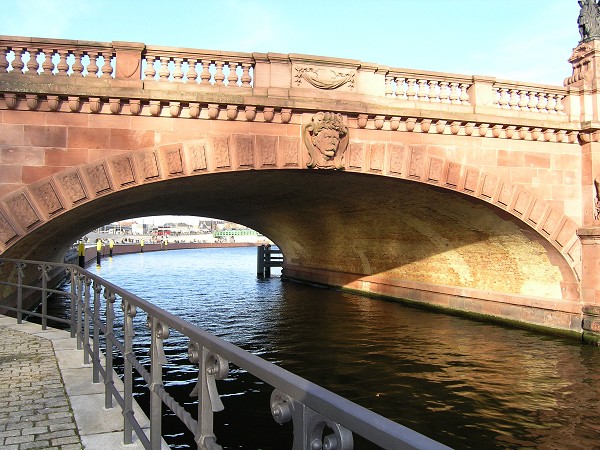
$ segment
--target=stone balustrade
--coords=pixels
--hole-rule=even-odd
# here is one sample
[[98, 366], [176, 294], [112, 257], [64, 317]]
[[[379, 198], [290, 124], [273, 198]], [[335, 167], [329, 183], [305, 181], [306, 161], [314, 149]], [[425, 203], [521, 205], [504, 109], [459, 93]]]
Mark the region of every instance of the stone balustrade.
[[6, 36], [0, 36], [0, 73], [47, 76], [93, 77], [104, 79], [126, 79], [216, 87], [274, 89], [326, 91], [337, 89], [337, 93], [387, 98], [388, 102], [397, 100], [402, 108], [406, 102], [428, 104], [435, 109], [434, 103], [475, 107], [488, 107], [500, 110], [559, 115], [565, 115], [564, 103], [568, 90], [562, 87], [520, 83], [483, 77], [392, 68], [350, 60], [292, 55], [248, 53], [172, 48], [125, 42], [97, 42]]

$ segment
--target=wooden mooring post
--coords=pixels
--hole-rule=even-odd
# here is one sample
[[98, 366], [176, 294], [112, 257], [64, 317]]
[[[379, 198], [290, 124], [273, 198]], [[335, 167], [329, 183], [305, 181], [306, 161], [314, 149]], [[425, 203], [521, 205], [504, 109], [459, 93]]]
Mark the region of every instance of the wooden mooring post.
[[257, 247], [257, 277], [261, 278], [270, 277], [271, 275], [271, 267], [282, 267], [283, 263], [283, 256], [281, 250], [277, 248], [273, 248], [268, 244], [266, 245], [261, 245]]

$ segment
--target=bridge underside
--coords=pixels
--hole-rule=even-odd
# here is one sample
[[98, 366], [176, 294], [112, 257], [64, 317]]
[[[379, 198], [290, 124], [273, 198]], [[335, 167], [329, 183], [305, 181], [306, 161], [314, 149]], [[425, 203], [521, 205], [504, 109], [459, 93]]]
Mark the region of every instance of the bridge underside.
[[581, 331], [581, 306], [571, 288], [576, 285], [574, 274], [562, 256], [535, 231], [495, 207], [457, 193], [421, 183], [372, 175], [323, 170], [262, 170], [209, 174], [172, 179], [125, 189], [86, 203], [52, 219], [11, 246], [2, 256], [46, 260], [55, 258], [78, 237], [103, 224], [131, 217], [167, 214], [195, 215], [219, 218], [246, 225], [271, 238], [283, 251], [285, 259], [284, 276], [393, 297], [401, 297], [437, 305], [576, 331]]

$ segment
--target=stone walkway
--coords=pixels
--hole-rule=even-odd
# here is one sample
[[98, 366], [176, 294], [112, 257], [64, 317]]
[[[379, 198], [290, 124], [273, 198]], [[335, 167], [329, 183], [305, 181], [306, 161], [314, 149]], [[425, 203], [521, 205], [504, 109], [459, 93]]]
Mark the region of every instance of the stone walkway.
[[69, 400], [66, 393], [51, 341], [43, 338], [3, 327], [0, 331], [0, 447], [4, 449], [24, 449], [49, 448], [67, 450], [80, 450], [82, 446]]
[[[7, 450], [44, 449], [67, 450], [83, 449], [90, 450], [123, 449], [134, 450], [143, 448], [134, 432], [134, 444], [122, 445], [123, 417], [116, 401], [114, 409], [104, 409], [104, 383], [92, 384], [92, 367], [83, 363], [83, 352], [76, 349], [76, 342], [67, 332], [50, 328], [42, 330], [40, 325], [24, 322], [18, 326], [15, 319], [0, 315], [0, 449]], [[149, 421], [139, 407], [134, 405], [135, 415], [145, 429], [149, 426]], [[122, 391], [122, 387], [117, 384], [117, 389]], [[163, 448], [167, 448], [163, 441]]]

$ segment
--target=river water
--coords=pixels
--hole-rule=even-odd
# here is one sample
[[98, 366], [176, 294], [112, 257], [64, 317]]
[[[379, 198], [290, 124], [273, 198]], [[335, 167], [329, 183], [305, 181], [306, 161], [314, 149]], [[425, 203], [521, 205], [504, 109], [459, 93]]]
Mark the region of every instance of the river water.
[[[214, 248], [125, 255], [103, 260], [101, 267], [89, 267], [92, 272], [225, 339], [376, 412], [454, 448], [491, 449], [495, 448], [580, 449], [600, 448], [600, 349], [570, 339], [540, 334], [409, 307], [393, 302], [282, 280], [278, 276], [263, 281], [256, 278], [256, 248]], [[226, 409], [214, 415], [217, 440], [224, 448], [261, 449], [291, 449], [291, 427], [276, 425], [269, 413], [270, 387], [233, 366], [228, 379], [217, 383]], [[187, 362], [187, 343], [175, 337], [164, 342], [170, 364], [165, 367], [165, 386], [182, 397], [192, 412], [194, 399], [186, 397], [195, 384], [195, 368], [177, 364]], [[193, 448], [192, 438], [166, 416], [163, 429], [172, 448]], [[146, 343], [140, 342], [135, 349], [143, 355]], [[355, 448], [375, 448], [359, 440]], [[141, 393], [137, 398], [143, 405], [147, 398]]]

